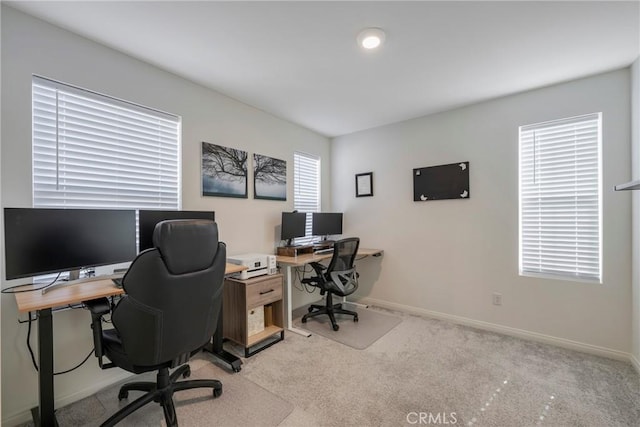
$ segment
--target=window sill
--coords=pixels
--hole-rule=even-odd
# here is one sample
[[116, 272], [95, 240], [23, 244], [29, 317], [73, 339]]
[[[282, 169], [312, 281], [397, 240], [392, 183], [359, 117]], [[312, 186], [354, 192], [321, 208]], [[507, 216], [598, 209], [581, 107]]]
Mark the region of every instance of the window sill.
[[524, 272], [520, 271], [519, 274], [522, 277], [528, 277], [542, 279], [546, 279], [566, 281], [576, 282], [581, 283], [598, 284], [602, 284], [601, 279], [596, 278], [592, 279], [588, 278], [583, 278], [566, 275], [557, 275], [541, 273], [528, 272]]

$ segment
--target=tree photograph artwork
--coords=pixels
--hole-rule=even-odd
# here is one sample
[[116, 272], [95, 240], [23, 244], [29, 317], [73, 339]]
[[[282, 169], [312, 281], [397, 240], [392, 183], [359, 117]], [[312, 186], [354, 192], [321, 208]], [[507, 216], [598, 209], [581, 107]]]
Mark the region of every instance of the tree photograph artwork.
[[202, 142], [202, 192], [203, 196], [219, 196], [226, 197], [247, 198], [247, 164], [248, 152], [205, 142]]
[[254, 168], [254, 199], [262, 199], [286, 201], [286, 161], [258, 154], [253, 154]]

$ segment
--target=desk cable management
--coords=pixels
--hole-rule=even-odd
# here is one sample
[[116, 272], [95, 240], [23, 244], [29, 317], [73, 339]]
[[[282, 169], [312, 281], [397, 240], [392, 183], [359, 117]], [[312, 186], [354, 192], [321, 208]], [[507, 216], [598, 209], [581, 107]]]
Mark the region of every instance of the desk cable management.
[[[31, 284], [24, 284], [12, 286], [1, 290], [0, 292], [4, 294], [11, 294], [29, 292], [40, 291], [53, 285], [60, 277], [61, 273], [58, 273], [56, 277], [50, 282], [45, 285], [36, 288], [26, 289], [18, 289], [27, 286], [31, 286]], [[30, 354], [31, 360], [35, 370], [40, 371], [36, 361], [34, 352], [31, 346], [30, 340], [33, 318], [29, 312], [28, 316], [28, 320], [25, 321], [18, 319], [18, 323], [28, 323], [28, 327], [26, 341], [27, 348]], [[54, 372], [54, 375], [60, 375], [68, 373], [77, 369], [83, 365], [89, 358], [95, 349], [93, 347], [86, 357], [82, 361], [72, 368], [58, 372]], [[78, 305], [69, 305], [61, 309], [75, 309], [84, 308], [83, 304]], [[104, 322], [110, 323], [110, 321], [103, 319]]]
[[[314, 271], [313, 268], [307, 269], [306, 265], [302, 267], [295, 267], [296, 276], [298, 280], [293, 282], [293, 286], [297, 289], [301, 291], [305, 291], [308, 293], [314, 293], [317, 288], [313, 286], [309, 286], [306, 284], [302, 283], [302, 281], [305, 277], [306, 273], [310, 273]], [[299, 284], [298, 286], [297, 281]]]

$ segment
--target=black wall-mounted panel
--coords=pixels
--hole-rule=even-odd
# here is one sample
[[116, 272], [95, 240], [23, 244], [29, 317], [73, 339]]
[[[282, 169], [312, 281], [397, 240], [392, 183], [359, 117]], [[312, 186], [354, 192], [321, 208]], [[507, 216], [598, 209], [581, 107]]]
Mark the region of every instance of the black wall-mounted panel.
[[470, 197], [469, 178], [469, 162], [456, 163], [443, 165], [420, 168], [413, 169], [414, 197], [414, 201], [426, 201], [448, 199], [464, 199]]

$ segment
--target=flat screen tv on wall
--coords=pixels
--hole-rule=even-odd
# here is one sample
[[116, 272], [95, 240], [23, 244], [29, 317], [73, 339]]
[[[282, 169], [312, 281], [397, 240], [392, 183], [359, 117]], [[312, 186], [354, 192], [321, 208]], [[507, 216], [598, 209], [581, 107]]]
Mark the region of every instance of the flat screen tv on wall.
[[449, 199], [465, 199], [470, 197], [469, 178], [469, 161], [449, 164], [419, 168], [413, 169], [414, 201], [427, 201]]

